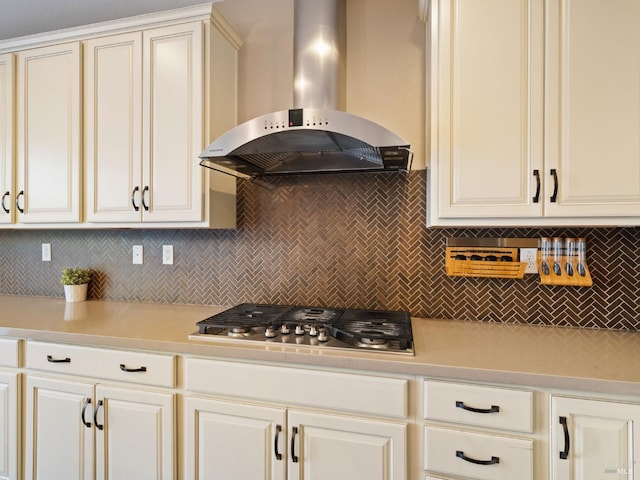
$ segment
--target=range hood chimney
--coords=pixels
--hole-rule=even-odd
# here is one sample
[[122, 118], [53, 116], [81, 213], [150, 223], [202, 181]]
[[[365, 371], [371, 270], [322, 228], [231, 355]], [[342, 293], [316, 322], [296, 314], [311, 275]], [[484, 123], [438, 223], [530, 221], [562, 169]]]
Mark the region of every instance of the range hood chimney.
[[306, 173], [404, 171], [409, 170], [412, 154], [408, 143], [387, 129], [373, 122], [337, 109], [340, 81], [339, 9], [343, 0], [294, 0], [294, 109], [265, 114], [241, 124], [222, 135], [202, 152], [200, 165], [244, 177]]

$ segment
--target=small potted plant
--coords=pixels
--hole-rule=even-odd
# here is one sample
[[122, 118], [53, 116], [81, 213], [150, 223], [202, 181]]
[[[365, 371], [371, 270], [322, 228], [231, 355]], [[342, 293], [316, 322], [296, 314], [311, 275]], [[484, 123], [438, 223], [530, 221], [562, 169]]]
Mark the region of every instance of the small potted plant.
[[88, 283], [91, 279], [92, 275], [91, 269], [76, 267], [78, 268], [65, 267], [62, 271], [61, 282], [64, 286], [66, 302], [77, 302], [86, 300]]

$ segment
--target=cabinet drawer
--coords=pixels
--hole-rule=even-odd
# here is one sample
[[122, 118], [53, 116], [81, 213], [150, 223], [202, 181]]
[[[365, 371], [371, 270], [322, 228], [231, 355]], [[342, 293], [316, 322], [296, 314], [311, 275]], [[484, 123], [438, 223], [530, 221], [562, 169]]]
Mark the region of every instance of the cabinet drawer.
[[530, 433], [533, 431], [533, 393], [529, 391], [512, 389], [452, 383], [427, 380], [424, 384], [424, 418], [428, 419]]
[[0, 366], [13, 367], [19, 367], [19, 350], [20, 340], [15, 338], [0, 338]]
[[300, 405], [390, 417], [406, 417], [408, 381], [404, 379], [380, 377], [352, 374], [250, 364], [193, 358], [187, 358], [185, 367], [186, 377], [185, 385], [187, 390], [218, 395], [253, 399], [289, 405]]
[[[483, 480], [531, 480], [533, 469], [533, 440], [527, 440], [487, 434], [433, 427], [425, 427], [425, 469], [429, 471]], [[472, 463], [472, 460], [489, 463], [483, 464]]]
[[173, 355], [167, 355], [98, 348], [70, 345], [39, 342], [28, 342], [26, 350], [26, 367], [30, 369], [81, 376], [165, 387], [175, 387], [175, 360]]

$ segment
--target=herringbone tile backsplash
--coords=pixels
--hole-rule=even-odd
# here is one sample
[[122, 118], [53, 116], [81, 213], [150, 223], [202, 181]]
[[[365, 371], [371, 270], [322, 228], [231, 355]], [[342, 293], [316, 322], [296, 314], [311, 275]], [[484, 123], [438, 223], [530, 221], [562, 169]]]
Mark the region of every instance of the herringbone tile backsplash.
[[[62, 297], [59, 275], [63, 266], [88, 266], [98, 272], [89, 290], [93, 299], [194, 304], [231, 305], [243, 302], [259, 302], [383, 309], [407, 309], [416, 317], [640, 330], [640, 228], [468, 229], [427, 229], [425, 225], [426, 172], [417, 170], [409, 175], [383, 174], [322, 175], [282, 177], [250, 182], [238, 181], [238, 230], [68, 230], [14, 231], [0, 230], [0, 293]], [[443, 272], [446, 237], [536, 237], [540, 236], [587, 237], [589, 263], [594, 283], [592, 288], [540, 286], [537, 276], [529, 275], [523, 280], [466, 278], [450, 278]], [[135, 243], [144, 245], [144, 265], [131, 265], [131, 248]], [[160, 264], [163, 244], [174, 245], [174, 266]], [[52, 243], [52, 262], [40, 262], [41, 243]]]

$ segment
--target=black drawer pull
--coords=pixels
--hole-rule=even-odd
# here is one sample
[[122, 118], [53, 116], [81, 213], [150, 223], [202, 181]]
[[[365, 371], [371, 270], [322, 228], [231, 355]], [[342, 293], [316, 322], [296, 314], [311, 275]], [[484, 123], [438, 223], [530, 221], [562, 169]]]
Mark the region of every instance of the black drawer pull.
[[94, 423], [96, 427], [100, 430], [104, 430], [104, 422], [101, 426], [98, 422], [98, 418], [97, 420], [99, 408], [103, 406], [103, 400], [99, 400], [97, 405], [94, 411]]
[[1, 204], [2, 208], [6, 214], [10, 213], [10, 211], [5, 205], [5, 198], [9, 197], [10, 195], [10, 191], [6, 191], [3, 195], [2, 197]]
[[467, 406], [461, 401], [456, 401], [456, 407], [459, 408], [476, 413], [488, 414], [489, 413], [497, 413], [500, 411], [500, 407], [492, 404], [491, 408], [485, 409], [480, 409], [472, 407]]
[[564, 438], [565, 443], [564, 450], [559, 452], [560, 459], [567, 459], [569, 454], [570, 448], [570, 439], [568, 427], [567, 418], [563, 416], [559, 416], [559, 423], [563, 426]]
[[17, 209], [20, 213], [24, 213], [24, 209], [20, 207], [20, 197], [23, 197], [24, 199], [24, 190], [21, 190], [18, 194], [15, 200], [15, 204]]
[[499, 462], [499, 457], [493, 456], [492, 455], [491, 460], [478, 460], [465, 456], [463, 451], [456, 451], [456, 457], [471, 463], [479, 465], [491, 465], [498, 464]]
[[91, 398], [87, 398], [83, 406], [81, 416], [81, 420], [84, 425], [88, 428], [91, 428], [91, 423], [86, 421], [85, 417], [85, 413], [88, 407], [91, 403]]
[[139, 187], [137, 186], [135, 186], [132, 192], [131, 197], [131, 203], [133, 207], [136, 212], [139, 211], [139, 207], [135, 202], [135, 195], [138, 190], [139, 192]]
[[536, 181], [536, 191], [534, 196], [532, 200], [534, 204], [535, 203], [538, 203], [540, 198], [541, 184], [540, 173], [538, 169], [534, 169], [533, 172], [534, 177], [535, 175]]
[[291, 443], [290, 446], [291, 459], [293, 463], [297, 463], [299, 462], [299, 458], [295, 453], [295, 439], [298, 433], [298, 427], [292, 427]]
[[67, 357], [60, 359], [54, 359], [51, 355], [47, 355], [47, 361], [50, 363], [71, 363], [71, 359], [68, 357]]
[[274, 441], [274, 452], [276, 460], [282, 460], [282, 455], [279, 451], [278, 447], [279, 439], [282, 429], [281, 425], [277, 424], [279, 425], [276, 425], [276, 431]]
[[550, 173], [553, 178], [554, 182], [554, 189], [552, 194], [550, 198], [550, 202], [552, 203], [556, 203], [557, 201], [558, 189], [558, 176], [557, 171], [556, 169], [552, 169], [551, 168]]
[[135, 369], [127, 368], [125, 364], [120, 364], [120, 369], [125, 372], [145, 372], [147, 371], [147, 367], [143, 366], [139, 368]]

